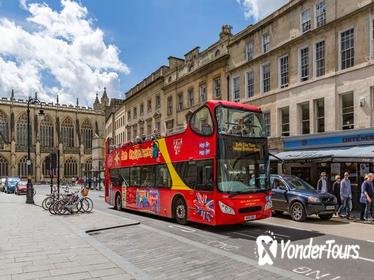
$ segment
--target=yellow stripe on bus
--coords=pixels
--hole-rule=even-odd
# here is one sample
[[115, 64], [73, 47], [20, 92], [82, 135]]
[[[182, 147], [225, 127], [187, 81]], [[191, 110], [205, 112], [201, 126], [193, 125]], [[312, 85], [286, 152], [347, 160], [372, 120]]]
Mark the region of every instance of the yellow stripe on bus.
[[171, 162], [170, 156], [167, 148], [165, 138], [163, 138], [157, 140], [159, 150], [164, 158], [170, 174], [172, 181], [172, 188], [170, 189], [177, 190], [191, 190], [183, 181], [180, 177], [178, 173], [176, 171], [172, 163]]

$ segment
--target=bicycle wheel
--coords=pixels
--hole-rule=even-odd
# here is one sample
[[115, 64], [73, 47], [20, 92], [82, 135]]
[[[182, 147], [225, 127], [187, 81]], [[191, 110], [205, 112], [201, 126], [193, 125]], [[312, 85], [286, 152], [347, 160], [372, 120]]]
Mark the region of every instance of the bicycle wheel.
[[48, 210], [49, 206], [48, 203], [49, 205], [49, 199], [50, 201], [51, 197], [46, 197], [42, 202], [42, 207], [44, 210]]
[[56, 215], [55, 209], [55, 205], [58, 201], [53, 202], [55, 203], [51, 203], [48, 209], [50, 213], [50, 214], [55, 215]]
[[87, 211], [88, 213], [92, 212], [93, 208], [93, 204], [94, 206], [93, 202], [90, 198], [86, 197], [85, 196], [85, 200], [87, 200], [89, 204], [89, 207]]
[[89, 208], [90, 207], [89, 202], [86, 198], [83, 198], [80, 200], [81, 204], [81, 212], [84, 213], [88, 212]]

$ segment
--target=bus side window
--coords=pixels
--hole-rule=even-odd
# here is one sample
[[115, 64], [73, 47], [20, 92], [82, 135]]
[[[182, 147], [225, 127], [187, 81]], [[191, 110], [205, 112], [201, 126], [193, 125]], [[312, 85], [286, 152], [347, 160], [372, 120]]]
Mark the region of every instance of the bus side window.
[[119, 174], [118, 169], [112, 169], [109, 171], [110, 175], [110, 179], [113, 186], [118, 186], [120, 185]]
[[121, 186], [125, 187], [129, 186], [130, 178], [130, 169], [128, 168], [121, 168], [119, 171], [120, 178], [121, 182]]
[[143, 166], [141, 169], [141, 183], [140, 185], [144, 187], [154, 187], [155, 185], [155, 166]]
[[131, 167], [130, 170], [130, 186], [135, 187], [140, 186], [140, 177], [141, 167]]
[[168, 169], [165, 164], [161, 164], [156, 166], [156, 170], [155, 174], [156, 174], [155, 182], [155, 186], [157, 187], [170, 188], [171, 186], [171, 180], [170, 175]]
[[190, 120], [190, 126], [193, 131], [197, 134], [205, 136], [209, 136], [212, 135], [213, 131], [213, 122], [210, 113], [209, 109], [206, 107], [204, 107], [199, 110], [193, 114]]
[[213, 160], [201, 160], [199, 161], [189, 161], [181, 162], [174, 164], [174, 166], [179, 175], [187, 186], [194, 189], [199, 190], [212, 191], [214, 187], [213, 176]]
[[212, 191], [213, 189], [213, 160], [205, 160], [198, 163], [197, 172], [197, 183], [195, 189], [200, 190]]

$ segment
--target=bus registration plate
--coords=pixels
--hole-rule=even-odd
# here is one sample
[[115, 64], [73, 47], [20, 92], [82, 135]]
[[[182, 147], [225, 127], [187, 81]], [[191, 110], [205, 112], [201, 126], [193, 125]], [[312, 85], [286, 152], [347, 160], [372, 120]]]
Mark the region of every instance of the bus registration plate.
[[249, 216], [245, 216], [244, 219], [246, 221], [255, 220], [256, 219], [256, 215], [251, 215]]

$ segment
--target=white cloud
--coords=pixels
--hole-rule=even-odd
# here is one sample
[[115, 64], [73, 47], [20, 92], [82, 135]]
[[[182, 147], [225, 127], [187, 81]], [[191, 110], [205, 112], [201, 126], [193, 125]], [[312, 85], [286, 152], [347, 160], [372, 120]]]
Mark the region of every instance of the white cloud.
[[283, 5], [289, 1], [287, 0], [236, 0], [242, 7], [244, 11], [244, 15], [246, 19], [252, 19], [256, 21], [262, 19], [270, 14], [274, 11], [279, 8]]
[[96, 91], [101, 88], [106, 87], [112, 96], [118, 96], [120, 92], [119, 85], [119, 73], [129, 73], [129, 69], [119, 58], [119, 51], [115, 45], [105, 43], [103, 30], [94, 27], [92, 21], [88, 16], [87, 8], [71, 0], [61, 0], [62, 7], [61, 11], [52, 10], [47, 4], [31, 3], [21, 0], [19, 4], [31, 14], [26, 20], [31, 24], [26, 28], [18, 25], [13, 21], [6, 18], [0, 18], [0, 90], [1, 94], [8, 93], [13, 87], [18, 96], [26, 97], [38, 90], [40, 98], [49, 100], [59, 92], [61, 102], [74, 103], [77, 96], [84, 105], [91, 104], [95, 97]]

